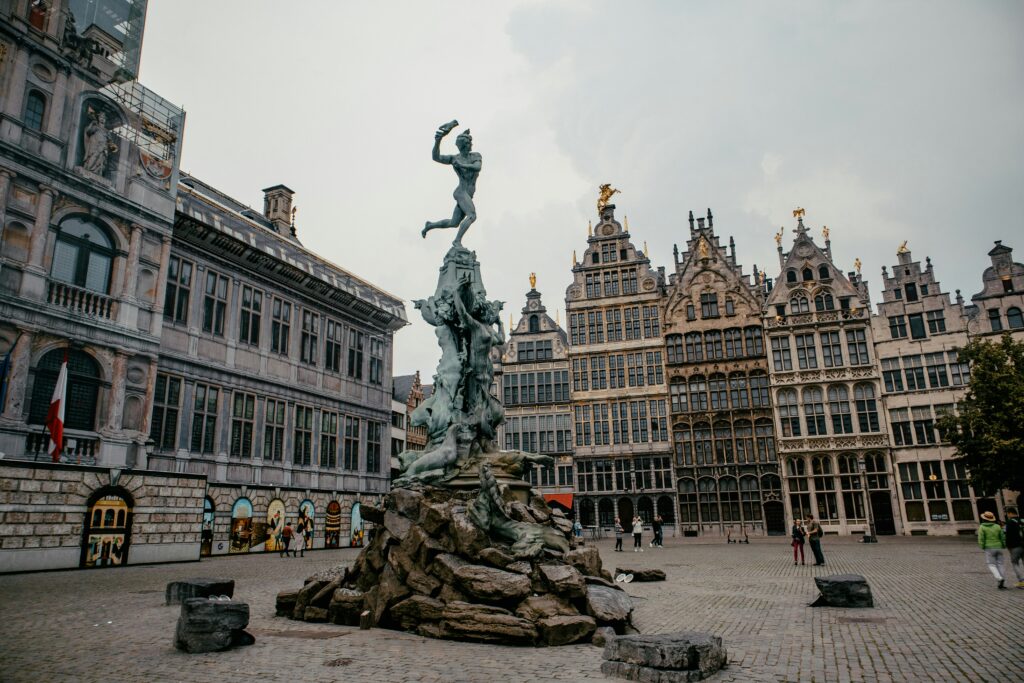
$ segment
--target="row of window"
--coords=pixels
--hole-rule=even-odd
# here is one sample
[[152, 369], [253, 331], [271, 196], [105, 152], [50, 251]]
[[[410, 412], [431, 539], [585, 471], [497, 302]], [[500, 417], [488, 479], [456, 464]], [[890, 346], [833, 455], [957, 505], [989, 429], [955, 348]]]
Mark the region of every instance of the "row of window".
[[[553, 343], [551, 340], [540, 340], [538, 341], [521, 341], [517, 342], [517, 363], [530, 362], [546, 360], [551, 360], [553, 357], [552, 349]], [[531, 316], [531, 326], [533, 321], [537, 316]]]
[[[795, 342], [798, 369], [810, 369], [840, 367], [844, 365], [843, 350], [840, 331], [824, 331], [817, 334], [811, 333], [796, 334], [791, 336], [774, 336], [770, 338], [773, 365], [776, 372], [793, 371], [792, 343]], [[845, 330], [846, 349], [848, 365], [866, 365], [871, 362], [864, 328]], [[819, 366], [819, 349], [821, 361]]]
[[[787, 479], [793, 516], [798, 519], [814, 513], [822, 522], [837, 522], [842, 518], [849, 522], [866, 522], [864, 488], [865, 482], [868, 490], [888, 490], [888, 479], [885, 456], [880, 453], [870, 453], [864, 456], [865, 471], [861, 472], [858, 456], [850, 453], [841, 453], [836, 458], [835, 466], [831, 455], [819, 455], [810, 457], [810, 474], [807, 467], [807, 457], [791, 457], [786, 460]], [[843, 509], [839, 509], [839, 500], [842, 500]]]
[[661, 337], [659, 312], [657, 305], [642, 306], [638, 305], [603, 309], [569, 314], [569, 326], [571, 345], [577, 345], [656, 338]]
[[[384, 340], [352, 328], [347, 329], [341, 323], [321, 316], [318, 312], [303, 308], [300, 312], [300, 361], [318, 367], [322, 349], [324, 369], [339, 374], [345, 369], [349, 377], [362, 381], [367, 350], [369, 359], [367, 377], [371, 384], [382, 384], [384, 379]], [[294, 304], [277, 296], [267, 296], [262, 290], [242, 284], [239, 305], [238, 342], [260, 348], [262, 334], [267, 331], [264, 319], [269, 311], [270, 352], [290, 356]], [[164, 313], [165, 319], [175, 323], [188, 324], [195, 266], [194, 262], [171, 255], [168, 266]], [[229, 277], [207, 268], [202, 281], [202, 332], [220, 337], [224, 337], [229, 295]]]
[[591, 255], [591, 262], [594, 264], [604, 263], [605, 264], [628, 260], [628, 248], [619, 248], [619, 243], [615, 241], [601, 243], [600, 253], [595, 250]]
[[669, 489], [673, 487], [670, 458], [666, 456], [648, 456], [642, 457], [599, 460], [577, 460], [577, 489], [579, 493], [613, 491], [620, 492], [638, 490]]
[[930, 334], [937, 334], [946, 332], [945, 311], [940, 309], [916, 314], [888, 316], [890, 334], [892, 339], [907, 338], [909, 329], [909, 336], [913, 339], [924, 339]]
[[889, 410], [891, 427], [895, 444], [899, 446], [922, 445], [931, 445], [945, 440], [935, 426], [936, 419], [953, 411], [953, 404], [934, 405], [934, 417], [932, 406], [921, 406], [894, 408]]
[[[227, 392], [218, 386], [196, 383], [191, 408], [191, 431], [189, 435], [189, 447], [192, 453], [216, 454], [222, 445], [219, 441], [218, 423], [222, 400], [230, 400], [230, 432], [228, 451], [230, 456], [248, 460], [257, 455], [256, 446], [263, 445], [259, 454], [264, 461], [279, 462], [289, 459], [295, 464], [307, 466], [317, 462], [321, 468], [354, 471], [360, 470], [360, 451], [365, 451], [365, 471], [380, 472], [382, 465], [381, 449], [385, 426], [383, 422], [371, 421], [299, 404], [289, 404], [282, 400], [267, 398], [263, 401], [263, 431], [261, 440], [256, 429], [257, 398], [255, 394], [237, 391]], [[177, 448], [179, 426], [182, 422], [183, 379], [177, 376], [157, 374], [150, 436], [158, 449], [171, 451]], [[291, 453], [286, 454], [286, 436], [290, 426], [292, 436]], [[319, 451], [314, 453], [314, 431], [319, 435]], [[289, 413], [292, 419], [289, 427], [288, 421]]]
[[707, 477], [696, 479], [687, 477], [679, 480], [678, 485], [681, 525], [695, 526], [705, 523], [732, 523], [758, 521], [762, 519], [762, 490], [765, 497], [778, 497], [781, 492], [781, 480], [776, 475], [763, 475], [760, 481], [750, 474], [739, 478], [725, 476], [718, 479]]
[[[799, 402], [796, 389], [783, 389], [778, 391], [777, 398], [781, 427], [781, 435], [785, 437], [808, 436], [827, 436], [829, 432], [828, 423], [831, 422], [831, 433], [837, 435], [854, 434], [854, 425], [849, 392], [845, 385], [832, 385], [827, 388], [828, 420], [825, 411], [825, 394], [820, 387], [812, 386], [803, 388]], [[872, 433], [880, 430], [874, 386], [862, 382], [854, 387], [854, 403], [858, 428], [861, 433]], [[800, 409], [802, 403], [806, 432], [801, 428]]]
[[932, 461], [902, 463], [898, 465], [902, 496], [905, 502], [906, 518], [908, 522], [941, 521], [951, 521], [951, 511], [953, 521], [974, 521], [976, 518], [971, 498], [974, 493], [967, 480], [966, 469], [961, 462], [951, 460], [946, 462]]
[[768, 375], [762, 371], [752, 371], [749, 376], [741, 372], [731, 373], [728, 377], [720, 373], [709, 376], [695, 375], [686, 382], [673, 380], [670, 386], [670, 395], [672, 413], [699, 412], [730, 410], [744, 410], [752, 408], [770, 408]]
[[667, 426], [666, 402], [662, 400], [638, 401], [613, 401], [606, 403], [597, 403], [575, 406], [576, 445], [580, 446], [659, 442], [667, 442], [669, 437]]
[[603, 296], [614, 296], [634, 294], [638, 293], [637, 280], [637, 269], [633, 267], [619, 270], [608, 270], [585, 274], [585, 284], [586, 298], [597, 298]]
[[528, 467], [524, 472], [523, 479], [529, 482], [533, 486], [555, 486], [572, 487], [574, 479], [573, 472], [573, 465], [560, 465], [556, 466], [552, 464], [550, 465], [537, 465], [532, 467]]
[[718, 421], [713, 425], [707, 422], [698, 422], [693, 425], [675, 424], [673, 430], [676, 465], [683, 466], [739, 465], [776, 462], [777, 458], [772, 425], [770, 419], [760, 419], [753, 423], [748, 420], [738, 420], [734, 422]]
[[572, 451], [571, 415], [552, 415], [508, 417], [503, 428], [505, 435], [504, 440], [506, 450], [520, 450], [532, 453], [566, 453]]
[[969, 363], [960, 361], [958, 350], [881, 359], [882, 373], [886, 393], [891, 393], [907, 391], [915, 391], [953, 386], [963, 386], [968, 384], [970, 379]]
[[[789, 302], [789, 313], [794, 315], [811, 313], [811, 300], [804, 292], [798, 292], [792, 296]], [[815, 312], [827, 312], [835, 310], [835, 303], [833, 295], [827, 290], [820, 290], [813, 296], [813, 308]], [[847, 296], [840, 299], [840, 311], [849, 312], [850, 308], [850, 300]], [[776, 314], [780, 316], [786, 316], [786, 305], [776, 305]]]
[[[712, 319], [721, 317], [718, 299], [718, 294], [713, 292], [704, 292], [699, 294], [699, 299], [702, 319]], [[735, 315], [735, 304], [732, 298], [726, 297], [724, 304], [724, 314], [731, 317]], [[697, 319], [696, 312], [696, 308], [694, 303], [688, 303], [686, 306], [686, 320], [692, 321]]]
[[759, 357], [764, 356], [763, 332], [761, 326], [749, 326], [745, 328], [732, 328], [722, 331], [714, 330], [703, 333], [693, 332], [683, 335], [675, 334], [666, 336], [667, 363], [672, 364], [702, 362], [706, 360], [736, 359], [746, 357]]
[[665, 382], [661, 351], [648, 351], [620, 354], [583, 356], [572, 359], [573, 392], [585, 391], [661, 385]]
[[502, 381], [504, 400], [505, 405], [565, 402], [570, 400], [568, 377], [569, 371], [558, 371], [515, 373], [507, 373], [503, 375]]
[[[1024, 317], [1020, 308], [1016, 307], [1011, 307], [1007, 309], [1006, 319], [1007, 317], [1007, 326], [1011, 329], [1019, 329], [1024, 328]], [[1004, 329], [1001, 316], [999, 309], [988, 309], [988, 318], [992, 332], [998, 332]], [[1004, 280], [1004, 285], [1008, 281]]]

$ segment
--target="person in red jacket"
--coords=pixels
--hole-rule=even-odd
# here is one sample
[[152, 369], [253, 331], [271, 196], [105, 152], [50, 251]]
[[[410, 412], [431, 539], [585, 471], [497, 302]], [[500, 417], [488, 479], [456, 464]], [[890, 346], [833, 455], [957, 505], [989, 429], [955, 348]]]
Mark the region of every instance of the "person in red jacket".
[[294, 535], [293, 530], [289, 523], [286, 522], [282, 531], [283, 549], [281, 553], [281, 557], [286, 557], [289, 552], [289, 547]]

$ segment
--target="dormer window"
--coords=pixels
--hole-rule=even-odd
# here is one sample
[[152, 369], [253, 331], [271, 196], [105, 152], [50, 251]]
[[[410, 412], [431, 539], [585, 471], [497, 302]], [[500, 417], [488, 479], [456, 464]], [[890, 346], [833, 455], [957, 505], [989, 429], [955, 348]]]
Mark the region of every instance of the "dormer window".
[[814, 277], [812, 269], [808, 268], [804, 268], [802, 272], [802, 277], [803, 281], [813, 281]]
[[592, 263], [594, 264], [598, 264], [600, 256], [599, 253], [595, 252], [593, 253], [592, 254]]
[[822, 264], [818, 269], [819, 279], [826, 280], [831, 278], [831, 274], [827, 265]]
[[786, 278], [787, 282], [792, 283], [797, 283], [797, 274], [795, 270], [789, 270], [786, 274]]
[[529, 324], [528, 328], [530, 333], [536, 333], [540, 331], [539, 318], [537, 315], [531, 315], [529, 319]]
[[916, 283], [910, 282], [905, 285], [906, 296], [906, 300], [910, 302], [918, 301], [918, 295]]

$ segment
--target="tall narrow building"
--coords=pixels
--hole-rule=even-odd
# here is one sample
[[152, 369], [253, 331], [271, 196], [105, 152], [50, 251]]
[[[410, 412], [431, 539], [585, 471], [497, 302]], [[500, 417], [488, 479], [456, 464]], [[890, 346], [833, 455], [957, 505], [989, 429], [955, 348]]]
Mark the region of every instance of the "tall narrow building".
[[972, 297], [972, 304], [977, 310], [972, 310], [970, 330], [972, 335], [998, 335], [1008, 331], [1019, 339], [1024, 332], [1024, 265], [1013, 261], [1011, 248], [996, 240], [994, 247], [988, 253], [992, 263], [983, 273], [983, 289]]
[[955, 302], [940, 287], [929, 258], [923, 269], [904, 244], [899, 248], [891, 276], [883, 266], [883, 299], [879, 306], [879, 315], [873, 317], [875, 350], [882, 372], [884, 392], [883, 401], [889, 419], [900, 506], [906, 532], [912, 535], [975, 534], [979, 511], [997, 510], [994, 499], [977, 498], [967, 482], [966, 467], [955, 458], [955, 449], [943, 440], [934, 423], [965, 394], [969, 378], [969, 366], [958, 358], [958, 350], [968, 343], [968, 317], [959, 293]]
[[803, 222], [803, 209], [797, 209], [796, 237], [789, 252], [782, 251], [782, 231], [776, 236], [781, 272], [767, 298], [764, 311], [765, 332], [771, 356], [771, 382], [774, 393], [773, 403], [783, 467], [786, 508], [790, 517], [817, 516], [826, 533], [867, 533], [872, 522], [877, 534], [893, 534], [899, 530], [886, 421], [880, 403], [882, 382], [874, 356], [868, 286], [855, 271], [846, 276], [834, 265], [827, 228], [823, 228], [824, 248], [815, 244]]
[[646, 254], [632, 244], [628, 230], [614, 218], [614, 204], [599, 205], [600, 221], [594, 226], [581, 262], [573, 262], [573, 282], [566, 291], [566, 307], [569, 324], [572, 404], [574, 413], [577, 508], [583, 526], [610, 529], [616, 515], [626, 523], [636, 514], [649, 523], [657, 511], [671, 527], [676, 517], [669, 434], [660, 309], [664, 288], [664, 273], [652, 268]]
[[549, 316], [536, 287], [536, 277], [531, 274], [529, 291], [518, 322], [510, 320], [509, 339], [501, 358], [500, 391], [498, 397], [505, 406], [506, 421], [499, 429], [499, 438], [505, 450], [518, 450], [552, 456], [555, 462], [547, 467], [536, 466], [526, 471], [525, 476], [548, 500], [563, 507], [567, 513], [573, 510], [573, 475], [572, 410], [570, 402], [568, 344], [566, 333], [556, 321]]
[[680, 528], [687, 534], [786, 534], [786, 530], [769, 389], [769, 372], [762, 327], [763, 292], [757, 281], [752, 282], [736, 261], [735, 243], [730, 239], [729, 247], [722, 246], [713, 229], [713, 217], [709, 209], [706, 219], [689, 217], [689, 237], [682, 255], [675, 248], [675, 270], [669, 282], [663, 317], [677, 484]]

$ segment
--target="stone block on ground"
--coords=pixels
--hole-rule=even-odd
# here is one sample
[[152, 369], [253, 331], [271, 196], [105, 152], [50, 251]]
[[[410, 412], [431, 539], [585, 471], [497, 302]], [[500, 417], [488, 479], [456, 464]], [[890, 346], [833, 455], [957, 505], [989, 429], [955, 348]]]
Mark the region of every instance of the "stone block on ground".
[[536, 623], [541, 619], [557, 616], [574, 616], [579, 614], [577, 610], [565, 600], [554, 595], [548, 594], [528, 596], [515, 610], [516, 615]]
[[276, 616], [284, 616], [291, 617], [294, 612], [294, 609], [299, 590], [286, 591], [282, 591], [277, 594], [275, 604], [276, 612]]
[[165, 605], [179, 604], [190, 598], [207, 598], [211, 596], [218, 596], [225, 595], [229, 597], [233, 597], [235, 583], [233, 579], [214, 578], [191, 578], [182, 580], [169, 582], [166, 586], [165, 593]]
[[467, 594], [482, 600], [502, 601], [507, 600], [519, 600], [530, 594], [532, 584], [528, 578], [520, 574], [482, 565], [465, 564], [454, 571], [454, 575], [461, 590]]
[[554, 646], [565, 645], [585, 640], [596, 630], [596, 621], [590, 616], [578, 615], [561, 615], [548, 617], [538, 620], [537, 625], [541, 641], [545, 645]]
[[823, 606], [851, 608], [868, 608], [873, 607], [873, 598], [871, 590], [864, 576], [852, 574], [841, 574], [814, 578], [821, 595], [810, 605], [817, 607]]
[[598, 627], [594, 633], [591, 640], [591, 644], [602, 648], [612, 639], [616, 637], [616, 633], [612, 627]]
[[678, 683], [702, 680], [714, 674], [726, 664], [727, 654], [720, 637], [694, 632], [680, 632], [667, 634], [618, 636], [606, 642], [603, 656], [606, 661], [601, 666], [602, 673], [636, 681], [656, 681], [660, 683]]
[[249, 606], [245, 603], [230, 601], [211, 600], [204, 598], [189, 598], [182, 602], [180, 615], [177, 623], [174, 642], [176, 648], [191, 653], [199, 653], [225, 650], [235, 645], [245, 645], [254, 642], [252, 636], [244, 631], [249, 621]]
[[319, 607], [310, 606], [306, 608], [303, 617], [303, 621], [314, 623], [322, 623], [328, 621], [328, 609]]
[[586, 593], [586, 584], [582, 574], [573, 565], [561, 564], [542, 564], [538, 568], [550, 590], [556, 594], [568, 597], [583, 597]]
[[313, 596], [309, 602], [309, 606], [327, 609], [335, 591], [340, 588], [344, 578], [340, 576], [331, 581]]
[[359, 616], [364, 609], [364, 597], [362, 592], [354, 589], [338, 588], [334, 594], [328, 608], [328, 618], [334, 624], [356, 626], [359, 622]]
[[633, 608], [631, 598], [623, 591], [618, 589], [596, 584], [587, 584], [586, 589], [586, 600], [587, 612], [601, 623], [613, 623], [627, 621]]
[[589, 547], [582, 547], [572, 550], [565, 556], [565, 560], [574, 566], [583, 574], [589, 576], [596, 576], [601, 572], [602, 565], [599, 553], [596, 547], [591, 546]]
[[455, 602], [445, 606], [441, 626], [442, 637], [448, 637], [483, 642], [493, 642], [505, 644], [533, 644], [537, 638], [537, 628], [530, 622], [512, 614], [507, 610], [498, 607], [460, 602]]
[[425, 622], [437, 622], [441, 620], [445, 604], [439, 600], [420, 595], [414, 595], [393, 606], [390, 613], [393, 620], [406, 630], [412, 630]]
[[617, 567], [615, 571], [615, 576], [622, 574], [633, 575], [633, 581], [638, 582], [645, 582], [666, 581], [666, 576], [665, 572], [659, 569], [647, 568], [627, 568]]
[[314, 580], [303, 587], [298, 593], [292, 615], [292, 619], [302, 620], [304, 616], [305, 610], [311, 603], [311, 601], [329, 582]]

